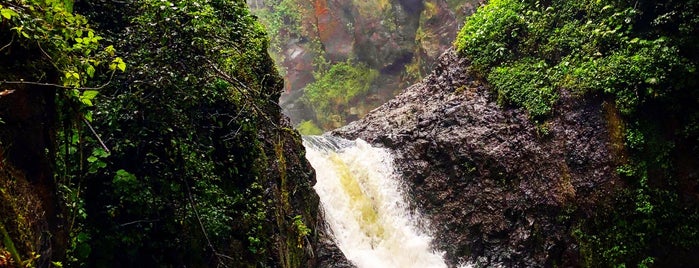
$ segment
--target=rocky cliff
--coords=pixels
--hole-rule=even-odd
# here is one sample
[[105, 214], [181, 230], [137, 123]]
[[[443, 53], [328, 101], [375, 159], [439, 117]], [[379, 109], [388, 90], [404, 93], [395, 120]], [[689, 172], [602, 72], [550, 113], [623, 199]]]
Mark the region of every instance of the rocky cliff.
[[445, 251], [451, 266], [465, 261], [487, 266], [498, 265], [526, 267], [549, 266], [575, 266], [580, 264], [578, 244], [572, 235], [580, 219], [592, 217], [625, 185], [615, 171], [615, 162], [624, 157], [623, 152], [617, 148], [619, 138], [614, 125], [618, 119], [610, 104], [598, 96], [584, 100], [563, 96], [557, 105], [558, 114], [544, 125], [534, 125], [522, 109], [503, 108], [497, 104], [491, 90], [471, 73], [468, 61], [449, 50], [439, 59], [434, 72], [420, 83], [408, 88], [394, 99], [374, 110], [363, 119], [337, 130], [333, 134], [349, 138], [362, 138], [374, 144], [392, 149], [397, 157], [396, 162], [411, 193], [413, 203], [430, 221], [436, 233], [436, 248]]
[[[294, 123], [311, 120], [325, 129], [335, 128], [362, 117], [370, 110], [393, 97], [400, 89], [418, 81], [430, 71], [437, 57], [450, 46], [464, 18], [474, 12], [481, 1], [475, 0], [449, 0], [351, 1], [325, 0], [313, 1], [286, 0], [282, 1], [268, 0], [248, 0], [249, 4], [272, 34], [272, 52], [286, 80], [285, 91], [281, 97], [281, 104]], [[328, 111], [320, 110], [308, 101], [303, 90], [331, 66], [348, 60], [357, 65], [365, 65], [370, 69], [379, 72], [379, 76], [371, 81], [370, 91], [351, 97], [350, 100]], [[333, 115], [337, 117], [327, 119]]]

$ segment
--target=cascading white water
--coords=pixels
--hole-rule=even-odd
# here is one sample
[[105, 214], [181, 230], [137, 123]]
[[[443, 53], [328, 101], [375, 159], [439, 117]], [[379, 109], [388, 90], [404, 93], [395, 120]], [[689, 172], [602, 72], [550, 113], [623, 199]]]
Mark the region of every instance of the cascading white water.
[[441, 253], [435, 252], [430, 248], [431, 238], [418, 228], [417, 220], [408, 208], [400, 190], [400, 184], [393, 169], [392, 156], [387, 150], [373, 147], [362, 140], [351, 141], [329, 136], [306, 136], [303, 141], [307, 151], [306, 157], [316, 171], [317, 182], [314, 187], [319, 196], [328, 223], [339, 247], [350, 261], [359, 267], [447, 267]]

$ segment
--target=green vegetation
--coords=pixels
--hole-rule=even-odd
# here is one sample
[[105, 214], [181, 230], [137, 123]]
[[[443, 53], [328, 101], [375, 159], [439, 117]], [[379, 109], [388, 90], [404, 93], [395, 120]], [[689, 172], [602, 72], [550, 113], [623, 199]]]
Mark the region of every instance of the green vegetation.
[[[181, 266], [206, 267], [234, 263], [238, 266], [282, 266], [286, 259], [296, 260], [299, 266], [307, 261], [311, 253], [304, 243], [301, 248], [285, 246], [285, 239], [296, 240], [297, 225], [291, 215], [301, 215], [305, 222], [314, 223], [316, 203], [312, 197], [297, 201], [299, 195], [311, 190], [304, 169], [298, 169], [297, 153], [288, 153], [301, 147], [300, 136], [284, 125], [276, 102], [281, 92], [282, 81], [267, 53], [269, 41], [263, 28], [248, 11], [245, 1], [167, 1], [153, 0], [125, 1], [18, 0], [3, 2], [0, 7], [0, 72], [2, 89], [10, 92], [0, 98], [0, 115], [6, 123], [0, 131], [0, 225], [8, 230], [2, 241], [12, 240], [17, 247], [10, 253], [43, 267], [52, 262], [70, 267], [115, 266], [140, 267]], [[26, 202], [27, 208], [42, 211], [40, 216], [26, 212], [18, 205], [22, 199], [42, 201]], [[292, 206], [284, 207], [267, 201], [281, 198], [283, 192]], [[52, 242], [35, 239], [33, 235], [52, 237]], [[33, 252], [50, 252], [54, 255], [38, 256]], [[295, 145], [291, 147], [273, 147], [277, 143]], [[277, 170], [284, 170], [284, 179], [278, 177]], [[285, 163], [278, 169], [273, 166], [279, 162]]]
[[355, 64], [348, 61], [346, 62], [334, 64], [329, 70], [315, 73], [316, 81], [308, 85], [305, 90], [304, 96], [309, 105], [313, 107], [319, 122], [325, 127], [335, 128], [343, 125], [347, 123], [346, 117], [347, 115], [346, 106], [353, 104], [352, 101], [367, 94], [371, 87], [372, 82], [378, 77], [378, 71], [369, 68], [365, 65], [361, 64]]
[[307, 120], [300, 123], [296, 126], [296, 129], [303, 135], [321, 135], [324, 131], [318, 127], [313, 121], [309, 120]]
[[615, 0], [576, 1], [492, 0], [466, 21], [455, 42], [458, 53], [470, 59], [476, 72], [487, 79], [494, 89], [501, 104], [523, 108], [537, 121], [555, 114], [556, 103], [563, 91], [579, 98], [599, 96], [612, 103], [624, 121], [611, 126], [625, 132], [624, 149], [620, 158], [619, 174], [628, 182], [629, 187], [618, 193], [615, 202], [607, 210], [595, 212], [595, 216], [579, 223], [574, 235], [580, 244], [585, 264], [589, 266], [617, 266], [636, 265], [644, 267], [653, 264], [664, 266], [682, 265], [699, 245], [699, 207], [689, 173], [696, 172], [699, 134], [699, 120], [696, 64], [699, 60], [696, 52], [699, 48], [698, 21], [699, 1], [674, 1], [646, 2]]
[[[561, 2], [546, 4], [535, 1], [519, 1], [502, 0], [494, 1], [480, 9], [478, 14], [469, 19], [457, 37], [456, 46], [458, 51], [472, 60], [474, 67], [496, 87], [502, 102], [525, 107], [535, 117], [549, 114], [556, 99], [555, 89], [564, 89], [581, 95], [603, 93], [614, 94], [619, 110], [628, 115], [645, 102], [665, 97], [677, 82], [676, 79], [695, 72], [694, 64], [678, 52], [678, 45], [683, 41], [650, 29], [643, 33], [636, 29], [648, 27], [668, 27], [666, 20], [677, 20], [689, 15], [669, 10], [655, 18], [648, 18], [649, 12], [654, 14], [661, 10], [649, 10], [645, 12], [621, 2], [607, 1], [580, 1], [575, 3]], [[683, 24], [683, 28], [694, 26]], [[535, 82], [529, 80], [537, 78]]]
[[294, 38], [301, 38], [303, 30], [302, 25], [302, 10], [300, 4], [294, 0], [277, 0], [275, 1], [264, 1], [264, 8], [259, 8], [256, 15], [260, 18], [261, 22], [267, 27], [267, 32], [271, 33], [270, 38], [271, 43], [270, 46], [272, 54], [280, 63], [284, 60], [281, 59], [283, 43], [285, 39]]

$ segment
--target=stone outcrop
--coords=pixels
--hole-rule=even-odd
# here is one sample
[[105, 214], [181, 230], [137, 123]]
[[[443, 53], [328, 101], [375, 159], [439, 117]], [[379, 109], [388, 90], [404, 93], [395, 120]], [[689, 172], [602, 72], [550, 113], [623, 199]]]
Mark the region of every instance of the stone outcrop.
[[[375, 107], [392, 98], [399, 89], [414, 83], [429, 71], [439, 55], [450, 47], [465, 17], [473, 13], [482, 1], [478, 0], [411, 0], [389, 1], [355, 1], [333, 0], [301, 1], [295, 0], [294, 3], [302, 17], [301, 30], [295, 30], [293, 26], [283, 27], [276, 33], [271, 33], [272, 39], [279, 43], [277, 62], [285, 71], [285, 91], [281, 98], [281, 105], [295, 123], [314, 118], [312, 108], [305, 106], [301, 99], [304, 87], [314, 81], [313, 72], [318, 71], [314, 66], [314, 60], [322, 59], [330, 63], [343, 62], [350, 59], [366, 64], [370, 68], [380, 71], [380, 77], [375, 80], [372, 94], [366, 98], [355, 102], [368, 103], [370, 107]], [[258, 12], [272, 1], [248, 0], [250, 7]], [[365, 114], [360, 112], [359, 117]]]
[[471, 73], [468, 61], [449, 51], [441, 56], [433, 73], [421, 82], [406, 89], [394, 99], [372, 111], [363, 119], [337, 130], [333, 134], [352, 139], [361, 138], [373, 144], [393, 149], [396, 156], [396, 164], [403, 175], [415, 207], [429, 219], [435, 232], [436, 249], [445, 251], [450, 266], [468, 262], [489, 266], [500, 264], [509, 267], [534, 267], [560, 265], [579, 265], [578, 248], [572, 234], [577, 220], [588, 217], [623, 185], [615, 170], [615, 160], [623, 157], [623, 152], [614, 149], [615, 136], [608, 126], [617, 116], [602, 98], [579, 99], [563, 94], [551, 119], [541, 124], [533, 124], [524, 110], [499, 106], [488, 86]]

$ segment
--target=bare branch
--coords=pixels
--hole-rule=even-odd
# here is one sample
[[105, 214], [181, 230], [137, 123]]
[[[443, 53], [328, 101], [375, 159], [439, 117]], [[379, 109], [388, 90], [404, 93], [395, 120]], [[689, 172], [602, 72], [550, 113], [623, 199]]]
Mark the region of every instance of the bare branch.
[[233, 84], [237, 84], [242, 87], [248, 89], [249, 89], [249, 87], [236, 78], [230, 76], [221, 70], [212, 62], [208, 59], [205, 59], [210, 66], [214, 69], [221, 79], [225, 80], [230, 83]]
[[123, 227], [129, 225], [140, 223], [147, 223], [159, 221], [159, 219], [154, 219], [156, 220], [138, 220], [121, 224], [119, 226]]
[[105, 87], [111, 83], [113, 77], [116, 70], [113, 70], [108, 81], [104, 84], [97, 87], [74, 87], [59, 85], [58, 84], [46, 83], [27, 81], [10, 81], [4, 80], [0, 81], [0, 85], [5, 84], [20, 84], [33, 85], [42, 86], [55, 87], [63, 89], [67, 89], [90, 90], [99, 90]]
[[[40, 42], [37, 39], [37, 45], [41, 51], [49, 60], [53, 61], [52, 57], [49, 55], [48, 54], [41, 46]], [[54, 66], [56, 67], [55, 64]], [[53, 62], [52, 63], [53, 65]]]
[[14, 39], [14, 34], [13, 34], [11, 39], [9, 43], [1, 48], [0, 47], [0, 52], [7, 48], [8, 47], [13, 43]]
[[89, 122], [88, 120], [83, 117], [83, 121], [89, 128], [94, 136], [95, 136], [102, 147], [107, 153], [110, 153], [110, 151], [98, 134], [96, 132]]

